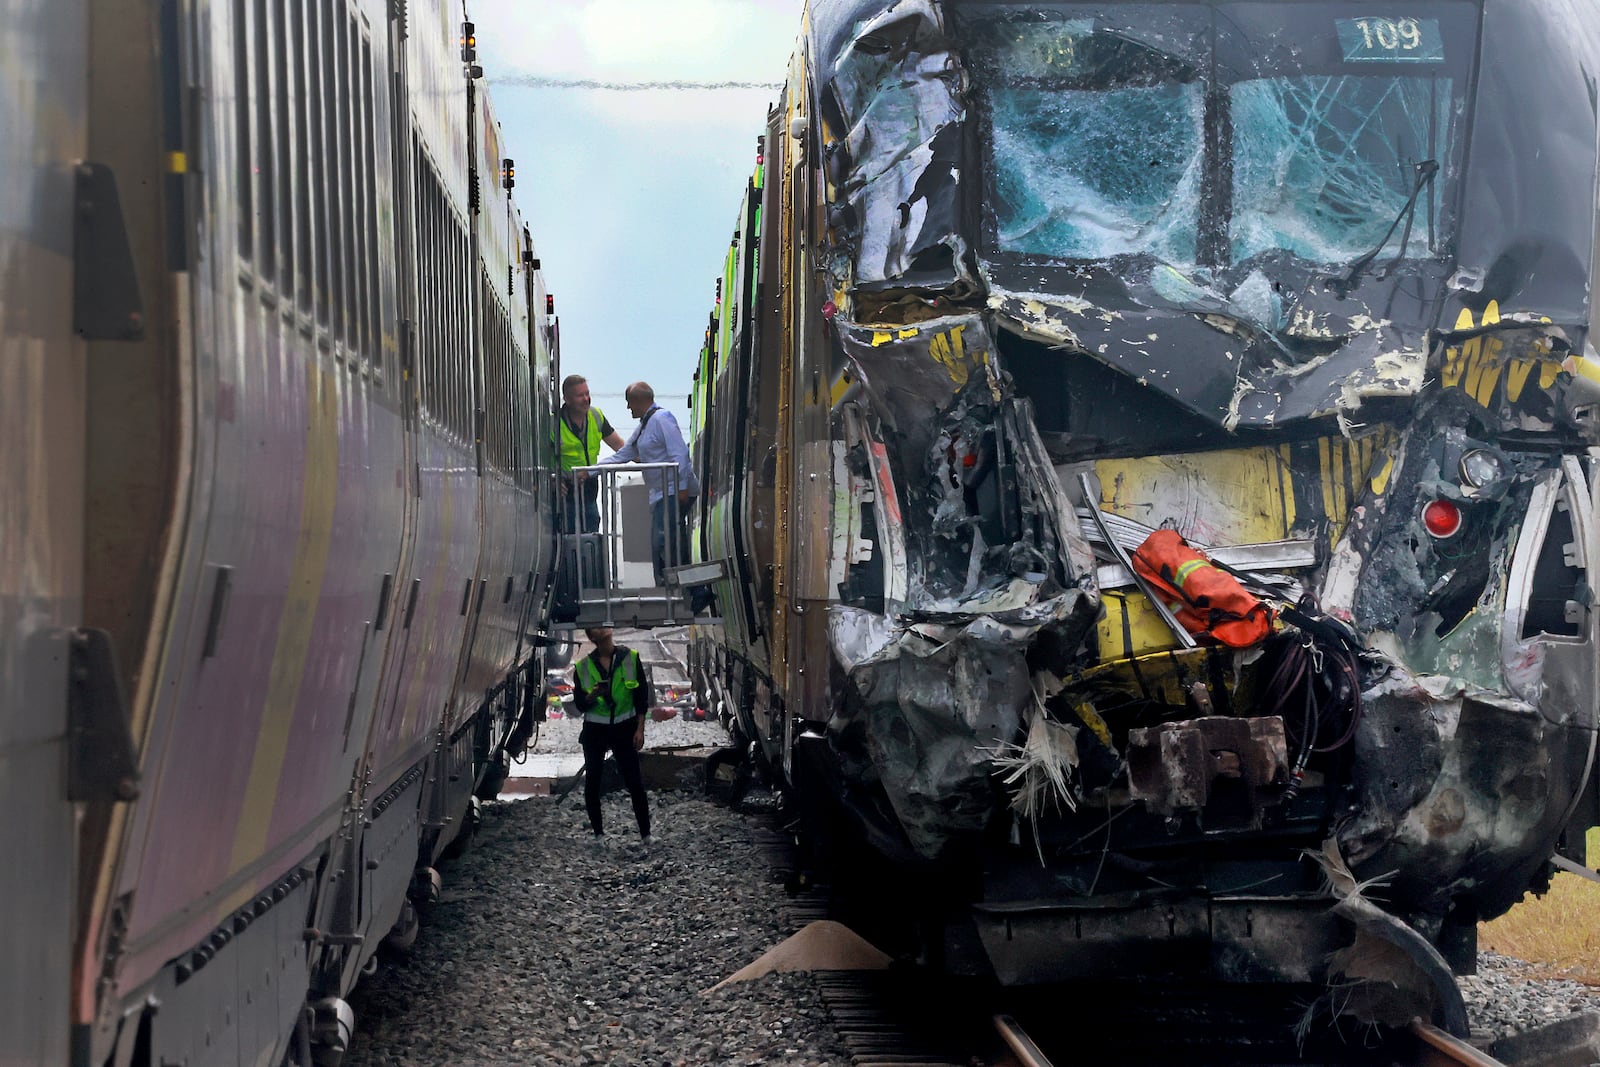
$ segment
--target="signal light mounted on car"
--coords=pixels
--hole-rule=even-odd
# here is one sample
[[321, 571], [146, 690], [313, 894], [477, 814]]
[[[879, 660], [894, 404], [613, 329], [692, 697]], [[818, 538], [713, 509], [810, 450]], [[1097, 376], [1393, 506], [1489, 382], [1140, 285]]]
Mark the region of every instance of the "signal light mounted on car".
[[471, 81], [483, 77], [483, 68], [476, 63], [476, 49], [475, 26], [470, 22], [463, 22], [461, 33], [461, 60], [466, 66], [466, 75]]
[[1453, 502], [1443, 499], [1435, 499], [1424, 506], [1421, 517], [1424, 526], [1431, 537], [1442, 540], [1455, 536], [1460, 530], [1463, 524], [1463, 518], [1460, 508]]
[[1475, 449], [1463, 455], [1460, 463], [1462, 479], [1469, 485], [1475, 488], [1482, 488], [1505, 477], [1505, 465], [1501, 459], [1493, 453], [1483, 449]]

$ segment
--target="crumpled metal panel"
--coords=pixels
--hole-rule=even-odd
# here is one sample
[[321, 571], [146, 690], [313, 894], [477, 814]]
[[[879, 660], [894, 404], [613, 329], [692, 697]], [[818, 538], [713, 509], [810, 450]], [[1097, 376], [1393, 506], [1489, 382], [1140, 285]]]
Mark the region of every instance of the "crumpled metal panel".
[[984, 828], [998, 810], [991, 782], [994, 752], [1021, 732], [1034, 697], [1025, 653], [1043, 624], [1082, 630], [1090, 624], [1089, 598], [1074, 589], [1015, 610], [1030, 621], [1009, 624], [981, 613], [966, 623], [902, 625], [882, 615], [844, 605], [829, 608], [829, 635], [834, 655], [848, 682], [847, 693], [828, 725], [829, 738], [857, 779], [881, 785], [914, 850], [927, 859], [938, 859], [955, 840]]
[[819, 67], [812, 75], [823, 87], [826, 171], [832, 186], [831, 216], [848, 235], [848, 266], [853, 284], [872, 286], [923, 272], [916, 280], [949, 285], [965, 270], [967, 244], [960, 227], [964, 105], [962, 73], [946, 37], [941, 6], [929, 0], [905, 0], [869, 17], [861, 4], [813, 4], [811, 19], [814, 39], [828, 40], [832, 46], [813, 52]]

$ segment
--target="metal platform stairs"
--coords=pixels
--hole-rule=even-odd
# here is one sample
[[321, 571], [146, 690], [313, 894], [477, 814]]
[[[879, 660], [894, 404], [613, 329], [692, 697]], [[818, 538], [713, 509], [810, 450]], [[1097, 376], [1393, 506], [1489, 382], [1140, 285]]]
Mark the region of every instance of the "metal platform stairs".
[[687, 563], [687, 539], [665, 538], [663, 584], [657, 584], [651, 560], [652, 519], [645, 476], [661, 476], [670, 498], [676, 498], [675, 470], [670, 463], [587, 466], [572, 473], [563, 501], [579, 501], [582, 490], [579, 475], [594, 479], [597, 484], [598, 529], [592, 529], [582, 506], [563, 509], [561, 528], [574, 532], [561, 533], [550, 630], [560, 631], [602, 626], [646, 629], [709, 621], [704, 608], [696, 621], [695, 602], [708, 594], [696, 592], [725, 575], [722, 562]]

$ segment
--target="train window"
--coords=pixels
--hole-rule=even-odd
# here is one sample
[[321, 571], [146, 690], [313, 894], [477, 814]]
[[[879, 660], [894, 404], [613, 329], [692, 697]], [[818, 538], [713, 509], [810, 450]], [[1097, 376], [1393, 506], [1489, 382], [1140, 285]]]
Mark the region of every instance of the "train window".
[[346, 267], [344, 278], [344, 340], [364, 358], [371, 357], [362, 340], [362, 279], [367, 276], [362, 267], [362, 249], [357, 242], [357, 219], [362, 218], [362, 191], [366, 177], [366, 164], [357, 146], [357, 135], [361, 128], [362, 60], [354, 47], [360, 32], [348, 15], [339, 28], [339, 138], [344, 156], [344, 252]]
[[293, 190], [291, 142], [291, 122], [290, 39], [287, 31], [291, 0], [276, 0], [276, 31], [273, 35], [276, 64], [276, 104], [273, 124], [277, 137], [276, 166], [277, 184], [277, 229], [280, 270], [279, 291], [287, 299], [293, 299], [295, 275], [292, 240], [293, 214]]
[[463, 439], [471, 442], [474, 437], [474, 425], [473, 410], [475, 406], [473, 387], [474, 362], [469, 315], [471, 277], [467, 237], [464, 229], [458, 227], [456, 233], [456, 272], [451, 276], [455, 280], [456, 308], [456, 329], [454, 354], [457, 372], [460, 428]]
[[424, 180], [423, 162], [417, 137], [412, 137], [412, 162], [413, 196], [415, 218], [414, 227], [417, 244], [416, 262], [418, 274], [416, 324], [415, 328], [417, 373], [420, 378], [420, 386], [423, 408], [428, 411], [434, 411], [434, 386], [435, 376], [432, 364], [431, 327], [426, 303], [428, 290], [425, 281], [430, 251], [428, 206]]
[[297, 282], [296, 288], [297, 300], [303, 311], [312, 308], [312, 289], [315, 283], [312, 244], [312, 173], [311, 154], [310, 89], [304, 7], [299, 0], [288, 0], [289, 21], [293, 55], [291, 61], [294, 71], [296, 91], [294, 210], [296, 225], [295, 255]]
[[327, 92], [323, 84], [322, 62], [324, 58], [317, 8], [326, 4], [308, 0], [304, 13], [307, 38], [307, 46], [301, 67], [303, 78], [302, 85], [308, 94], [302, 106], [309, 122], [306, 134], [308, 157], [305, 173], [309, 189], [308, 245], [310, 250], [312, 308], [317, 321], [325, 325], [330, 321], [329, 308], [330, 284], [329, 255], [331, 242], [328, 195], [331, 173], [326, 148], [326, 124]]
[[445, 223], [446, 206], [435, 176], [435, 183], [430, 188], [430, 196], [433, 202], [434, 252], [432, 267], [433, 273], [428, 283], [434, 292], [428, 302], [433, 323], [438, 404], [435, 414], [443, 426], [454, 426], [453, 397], [450, 367], [449, 293], [445, 283], [450, 271], [451, 250]]
[[255, 159], [259, 207], [256, 232], [256, 268], [258, 277], [271, 281], [276, 275], [277, 224], [274, 146], [274, 135], [281, 113], [274, 110], [269, 62], [272, 41], [266, 0], [254, 0], [255, 104], [260, 120], [257, 129], [260, 136]]
[[362, 152], [366, 192], [364, 222], [366, 286], [365, 318], [366, 346], [376, 366], [382, 367], [382, 332], [378, 270], [378, 237], [376, 159], [376, 142], [374, 131], [375, 90], [373, 76], [372, 50], [369, 41], [364, 37], [360, 41], [361, 71]]
[[458, 299], [454, 283], [459, 269], [458, 256], [459, 251], [447, 197], [442, 197], [445, 232], [444, 237], [446, 256], [440, 281], [444, 295], [443, 321], [445, 329], [444, 338], [445, 379], [448, 391], [447, 408], [447, 425], [454, 431], [459, 432], [461, 423], [460, 356], [458, 345]]
[[347, 70], [344, 61], [343, 18], [334, 18], [333, 4], [320, 3], [323, 27], [322, 55], [325, 163], [321, 185], [327, 188], [328, 214], [325, 219], [325, 239], [329, 252], [328, 296], [330, 329], [337, 339], [348, 341], [347, 319], [349, 312], [346, 237], [347, 213], [346, 190], [351, 164], [345, 145], [345, 131], [341, 117], [348, 114], [348, 78], [340, 76]]
[[366, 210], [373, 174], [373, 158], [366, 148], [366, 128], [363, 118], [366, 108], [366, 100], [373, 90], [362, 65], [362, 28], [352, 18], [347, 35], [349, 40], [350, 98], [345, 114], [349, 129], [346, 134], [346, 144], [350, 157], [350, 210], [346, 217], [349, 221], [350, 263], [350, 342], [371, 362], [378, 360], [378, 350], [374, 349], [371, 337], [370, 293], [366, 289]]
[[443, 293], [439, 293], [437, 282], [442, 273], [440, 262], [442, 251], [439, 235], [438, 210], [433, 186], [430, 182], [427, 186], [425, 196], [428, 212], [425, 232], [428, 245], [425, 265], [427, 273], [424, 293], [420, 302], [419, 313], [428, 337], [430, 397], [430, 410], [437, 419], [443, 414], [444, 383], [440, 336], [440, 306]]
[[498, 377], [495, 356], [492, 311], [492, 298], [486, 291], [488, 287], [487, 278], [479, 278], [479, 294], [482, 316], [482, 346], [485, 374], [485, 403], [486, 415], [483, 430], [486, 457], [491, 465], [497, 465], [497, 444], [494, 423], [496, 409], [494, 395]]
[[449, 275], [450, 248], [444, 224], [442, 196], [437, 193], [437, 184], [430, 188], [430, 195], [434, 202], [434, 224], [435, 251], [429, 283], [432, 293], [427, 302], [431, 318], [434, 337], [438, 403], [435, 413], [441, 425], [453, 425], [452, 389], [449, 374], [449, 294], [444, 281]]
[[[450, 238], [451, 256], [448, 279], [451, 284], [450, 344], [451, 378], [453, 389], [453, 426], [463, 438], [469, 439], [467, 414], [468, 404], [466, 349], [461, 342], [464, 331], [463, 316], [463, 302], [460, 281], [464, 276], [465, 260], [461, 235], [452, 224]], [[454, 223], [453, 214], [449, 222]]]
[[444, 320], [444, 302], [447, 295], [441, 287], [446, 273], [445, 258], [446, 250], [443, 234], [442, 205], [436, 178], [430, 168], [426, 173], [431, 180], [428, 187], [431, 251], [429, 262], [428, 294], [424, 303], [431, 336], [435, 402], [433, 412], [442, 424], [448, 420], [448, 381], [446, 375]]
[[235, 194], [238, 228], [237, 238], [239, 255], [246, 259], [251, 258], [253, 237], [252, 134], [250, 56], [248, 33], [248, 0], [234, 0], [233, 12], [234, 63], [236, 189]]
[[[1392, 254], [1423, 259], [1435, 252], [1439, 183], [1417, 178], [1423, 166], [1447, 157], [1455, 105], [1451, 80], [1430, 74], [1426, 77], [1290, 75], [1245, 80], [1229, 87], [1233, 146], [1232, 258], [1239, 264], [1268, 251], [1284, 250], [1316, 264], [1348, 262], [1374, 246], [1390, 250], [1391, 221], [1397, 214], [1408, 221]], [[1411, 226], [1407, 205], [1415, 201], [1422, 207]]]
[[346, 267], [344, 282], [345, 302], [343, 317], [343, 336], [348, 346], [366, 358], [367, 354], [359, 335], [362, 318], [360, 280], [362, 276], [360, 250], [356, 241], [355, 224], [360, 212], [364, 162], [359, 158], [354, 138], [358, 118], [359, 60], [354, 48], [354, 38], [357, 32], [347, 14], [338, 21], [338, 44], [336, 66], [339, 88], [337, 110], [340, 138], [340, 154], [344, 179], [343, 193], [342, 236]]
[[474, 437], [473, 402], [473, 351], [469, 342], [470, 330], [467, 313], [470, 302], [469, 294], [470, 278], [468, 248], [464, 231], [457, 229], [455, 245], [456, 253], [454, 280], [456, 301], [454, 349], [453, 353], [457, 374], [459, 427], [465, 440], [471, 441]]
[[485, 410], [485, 450], [491, 466], [503, 469], [502, 438], [500, 423], [504, 394], [504, 379], [498, 317], [501, 313], [487, 275], [483, 273], [480, 277], [479, 296], [482, 312], [482, 346], [485, 374], [484, 406]]

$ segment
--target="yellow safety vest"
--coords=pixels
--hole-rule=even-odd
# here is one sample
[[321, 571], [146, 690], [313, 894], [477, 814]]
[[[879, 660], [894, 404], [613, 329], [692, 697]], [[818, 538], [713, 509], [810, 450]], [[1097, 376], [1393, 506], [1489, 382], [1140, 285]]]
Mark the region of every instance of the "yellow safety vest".
[[585, 713], [584, 721], [609, 724], [626, 720], [635, 714], [635, 692], [640, 684], [640, 657], [636, 649], [619, 650], [623, 653], [621, 662], [615, 663], [609, 689], [599, 689], [602, 678], [601, 672], [592, 655], [581, 660], [575, 670], [577, 684], [586, 692], [593, 692], [597, 704]]
[[601, 428], [605, 419], [599, 409], [591, 407], [588, 413], [584, 436], [580, 439], [573, 431], [564, 413], [558, 415], [560, 439], [560, 455], [561, 471], [566, 472], [578, 467], [594, 465], [599, 457], [599, 448], [602, 441]]

